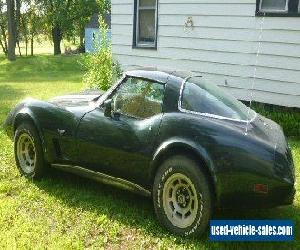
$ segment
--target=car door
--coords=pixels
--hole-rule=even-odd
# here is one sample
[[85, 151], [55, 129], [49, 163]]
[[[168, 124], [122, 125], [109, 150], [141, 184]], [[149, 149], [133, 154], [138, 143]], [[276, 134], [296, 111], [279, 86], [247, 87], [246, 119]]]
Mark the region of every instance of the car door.
[[148, 173], [149, 162], [151, 161], [153, 146], [159, 131], [159, 127], [161, 123], [163, 112], [164, 85], [159, 83], [143, 79], [131, 77], [127, 77], [112, 94], [108, 96], [107, 100], [110, 99], [112, 104], [112, 117], [105, 116], [103, 105], [95, 109], [84, 116], [79, 126], [77, 136], [78, 140], [79, 160], [81, 165], [93, 170], [129, 180], [139, 184], [143, 183]]

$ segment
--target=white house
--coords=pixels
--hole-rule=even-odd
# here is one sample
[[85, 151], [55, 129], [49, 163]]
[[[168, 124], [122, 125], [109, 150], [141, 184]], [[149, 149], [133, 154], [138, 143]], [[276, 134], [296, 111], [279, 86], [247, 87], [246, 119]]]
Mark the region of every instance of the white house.
[[300, 107], [300, 7], [299, 0], [112, 0], [112, 37], [113, 53], [125, 69], [141, 66], [155, 66], [163, 68], [172, 68], [180, 70], [190, 70], [201, 74], [210, 80], [225, 88], [241, 100], [249, 100], [251, 95], [255, 101], [291, 107]]

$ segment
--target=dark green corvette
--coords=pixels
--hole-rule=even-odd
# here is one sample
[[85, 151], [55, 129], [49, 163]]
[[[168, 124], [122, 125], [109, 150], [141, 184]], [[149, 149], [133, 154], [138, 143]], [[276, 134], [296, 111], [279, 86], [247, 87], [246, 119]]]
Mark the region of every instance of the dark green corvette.
[[214, 207], [229, 208], [244, 207], [248, 208], [267, 207], [292, 204], [295, 192], [294, 185], [295, 177], [292, 156], [282, 129], [274, 122], [259, 115], [217, 87], [199, 77], [180, 72], [163, 72], [152, 69], [145, 69], [126, 72], [120, 81], [106, 93], [91, 93], [58, 97], [48, 101], [26, 100], [13, 109], [6, 120], [5, 127], [8, 135], [14, 139], [16, 163], [21, 173], [28, 177], [41, 177], [50, 166], [81, 175], [86, 177], [132, 190], [148, 196], [152, 196], [156, 213], [160, 222], [172, 232], [182, 235], [201, 234], [206, 228]]

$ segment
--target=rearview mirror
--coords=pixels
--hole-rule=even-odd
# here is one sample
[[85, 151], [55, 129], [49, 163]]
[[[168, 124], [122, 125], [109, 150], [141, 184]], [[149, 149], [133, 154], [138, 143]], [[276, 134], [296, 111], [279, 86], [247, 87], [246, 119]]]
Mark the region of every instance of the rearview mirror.
[[104, 104], [104, 115], [107, 117], [111, 117], [112, 109], [112, 101], [113, 100], [109, 99], [105, 101]]

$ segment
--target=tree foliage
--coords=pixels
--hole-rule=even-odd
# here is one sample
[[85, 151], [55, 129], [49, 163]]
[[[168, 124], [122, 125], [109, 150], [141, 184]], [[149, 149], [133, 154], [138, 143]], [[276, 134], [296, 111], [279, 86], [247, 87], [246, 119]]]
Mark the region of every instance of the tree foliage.
[[84, 27], [87, 23], [92, 14], [97, 13], [105, 12], [109, 6], [108, 2], [104, 0], [49, 0], [39, 0], [42, 4], [40, 5], [45, 16], [46, 21], [45, 24], [46, 29], [51, 36], [54, 46], [54, 54], [61, 54], [60, 44], [62, 39], [77, 36], [83, 37], [84, 31]]
[[[84, 47], [84, 30], [85, 26], [89, 21], [91, 16], [95, 13], [104, 15], [110, 8], [110, 2], [109, 0], [0, 0], [0, 45], [4, 53], [8, 54], [9, 48], [17, 44], [19, 48], [19, 54], [21, 54], [19, 43], [21, 41], [25, 42], [26, 49], [26, 53], [29, 41], [31, 45], [31, 54], [33, 54], [33, 44], [34, 38], [40, 34], [47, 36], [52, 41], [54, 49], [54, 54], [61, 54], [61, 39], [74, 40], [79, 37], [81, 49]], [[11, 13], [10, 25], [10, 31], [12, 34], [8, 37], [8, 14], [6, 5], [7, 1], [13, 6], [13, 13]], [[9, 37], [13, 37], [13, 42], [11, 42], [9, 47], [8, 40]], [[15, 47], [10, 51], [15, 50]]]

